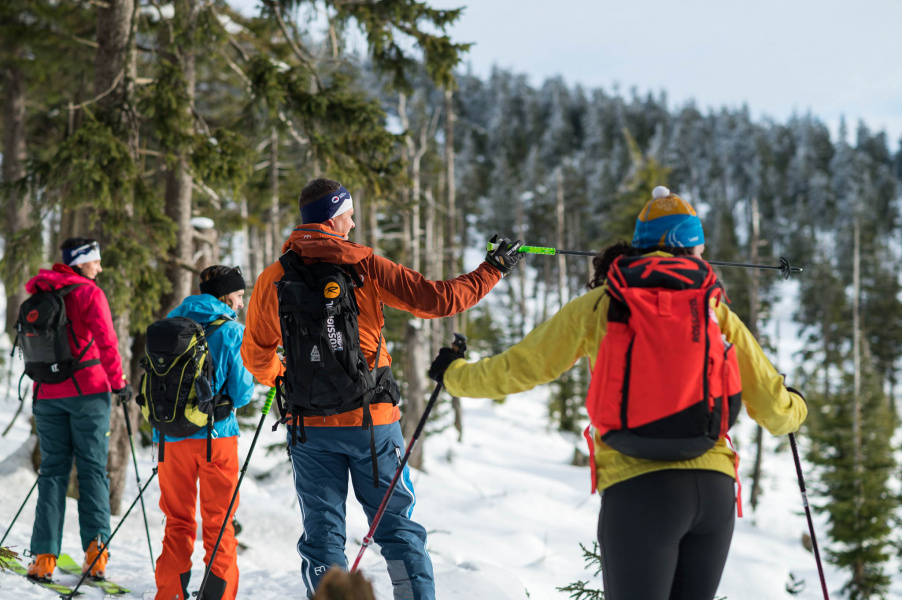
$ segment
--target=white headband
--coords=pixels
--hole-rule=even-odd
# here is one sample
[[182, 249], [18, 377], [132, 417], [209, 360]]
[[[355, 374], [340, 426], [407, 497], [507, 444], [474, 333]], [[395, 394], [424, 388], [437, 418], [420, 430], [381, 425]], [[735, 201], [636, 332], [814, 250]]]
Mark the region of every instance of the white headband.
[[70, 266], [76, 266], [90, 262], [102, 260], [99, 248], [97, 244], [86, 244], [86, 245], [70, 250], [72, 256], [67, 265]]

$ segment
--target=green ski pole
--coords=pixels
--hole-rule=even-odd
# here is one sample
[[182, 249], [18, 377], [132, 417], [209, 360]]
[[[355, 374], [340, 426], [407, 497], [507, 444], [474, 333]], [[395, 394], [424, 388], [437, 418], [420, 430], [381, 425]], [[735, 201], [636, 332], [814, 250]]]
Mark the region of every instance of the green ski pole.
[[209, 562], [206, 566], [204, 577], [200, 587], [196, 594], [198, 599], [203, 600], [203, 592], [207, 583], [217, 552], [226, 528], [231, 521], [232, 511], [242, 482], [246, 472], [260, 432], [267, 416], [276, 393], [276, 388], [272, 387], [267, 394], [266, 399], [258, 425], [238, 481], [217, 539], [212, 551]]
[[[710, 265], [759, 269], [775, 270], [779, 270], [783, 279], [788, 279], [791, 273], [799, 273], [804, 270], [799, 267], [792, 267], [786, 258], [780, 257], [779, 266], [728, 262], [706, 260]], [[588, 251], [564, 250], [546, 247], [521, 246], [517, 252], [550, 256], [557, 255], [597, 256], [599, 252]], [[487, 250], [490, 252], [498, 248], [499, 244], [490, 242], [487, 245]]]

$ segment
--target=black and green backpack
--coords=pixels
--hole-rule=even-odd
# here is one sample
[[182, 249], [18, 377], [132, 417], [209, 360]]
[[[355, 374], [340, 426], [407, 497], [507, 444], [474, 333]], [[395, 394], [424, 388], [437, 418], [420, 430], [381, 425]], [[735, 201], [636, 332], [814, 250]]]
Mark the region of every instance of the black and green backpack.
[[144, 370], [139, 386], [137, 399], [144, 417], [160, 434], [159, 461], [164, 461], [165, 436], [188, 437], [207, 427], [207, 460], [211, 459], [213, 423], [228, 418], [232, 410], [232, 400], [221, 393], [213, 394], [214, 364], [206, 338], [229, 319], [219, 318], [206, 327], [187, 317], [172, 317], [159, 320], [149, 326], [146, 333], [146, 352], [139, 364]]

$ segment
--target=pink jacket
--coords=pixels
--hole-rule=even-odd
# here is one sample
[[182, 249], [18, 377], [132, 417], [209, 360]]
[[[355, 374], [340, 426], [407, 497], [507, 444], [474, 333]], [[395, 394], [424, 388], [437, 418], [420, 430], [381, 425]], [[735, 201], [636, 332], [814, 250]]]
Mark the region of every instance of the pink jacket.
[[41, 269], [38, 274], [26, 283], [26, 291], [31, 294], [41, 290], [58, 288], [73, 284], [83, 284], [74, 288], [64, 299], [67, 315], [72, 324], [71, 330], [75, 340], [70, 336], [69, 342], [74, 356], [78, 356], [88, 343], [93, 340], [82, 360], [100, 359], [101, 363], [75, 371], [76, 386], [71, 379], [62, 383], [35, 385], [34, 400], [45, 399], [77, 397], [80, 389], [82, 395], [96, 394], [122, 388], [125, 383], [118, 347], [118, 339], [114, 329], [107, 297], [94, 281], [78, 274], [68, 266], [59, 263], [53, 265], [52, 270]]

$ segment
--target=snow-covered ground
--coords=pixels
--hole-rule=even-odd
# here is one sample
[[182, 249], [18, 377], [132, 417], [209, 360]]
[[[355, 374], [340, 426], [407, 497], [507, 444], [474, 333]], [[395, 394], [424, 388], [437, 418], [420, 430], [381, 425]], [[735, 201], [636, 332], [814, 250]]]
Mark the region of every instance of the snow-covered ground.
[[[570, 466], [575, 447], [583, 448], [582, 438], [548, 430], [544, 389], [514, 396], [501, 405], [484, 400], [464, 400], [465, 425], [462, 443], [451, 428], [429, 438], [425, 445], [427, 471], [413, 474], [418, 500], [414, 516], [429, 529], [429, 549], [435, 565], [438, 598], [475, 600], [566, 599], [556, 588], [580, 579], [593, 579], [585, 570], [579, 544], [592, 545], [600, 498], [589, 494], [589, 468]], [[746, 517], [738, 521], [731, 552], [719, 593], [731, 600], [755, 600], [790, 597], [784, 589], [790, 573], [807, 583], [799, 599], [821, 598], [814, 558], [799, 543], [806, 526], [789, 449], [767, 455], [765, 491], [757, 516], [751, 516], [746, 497]], [[304, 597], [295, 544], [300, 531], [299, 512], [284, 451], [266, 452], [266, 447], [284, 439], [282, 433], [273, 434], [266, 425], [242, 487], [238, 517], [243, 527], [238, 539], [247, 547], [239, 554], [240, 595], [258, 599]], [[28, 405], [8, 435], [0, 440], [0, 532], [4, 533], [35, 478], [28, 457], [35, 441], [30, 434]], [[139, 508], [128, 519], [114, 541], [108, 573], [112, 579], [134, 591], [127, 598], [153, 598], [154, 583]], [[50, 599], [55, 595], [13, 574], [0, 574], [0, 594], [3, 598]], [[364, 555], [363, 571], [375, 584], [379, 600], [391, 599], [391, 587], [377, 546]], [[27, 549], [35, 501], [32, 496], [5, 543], [18, 550]], [[156, 482], [146, 492], [154, 553], [160, 552], [163, 527]], [[367, 527], [362, 509], [349, 502], [348, 555], [353, 560]], [[63, 550], [80, 558], [75, 501], [69, 498]], [[736, 433], [745, 461], [744, 474], [751, 460], [752, 421], [745, 416]], [[0, 399], [0, 431], [6, 427], [17, 405], [12, 394]], [[192, 589], [202, 578], [202, 548], [199, 537], [195, 547]], [[138, 463], [145, 481], [153, 466], [150, 449], [140, 449]], [[840, 588], [843, 577], [828, 567], [828, 582], [832, 592]], [[240, 451], [242, 464], [253, 436], [242, 435]], [[126, 506], [138, 491], [130, 472]], [[103, 596], [97, 588], [83, 588], [87, 598]], [[902, 586], [896, 584], [892, 598], [902, 598]], [[61, 581], [74, 584], [75, 578], [63, 575]], [[772, 451], [779, 440], [767, 440]]]

